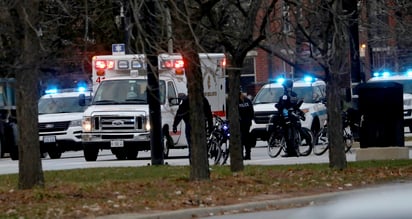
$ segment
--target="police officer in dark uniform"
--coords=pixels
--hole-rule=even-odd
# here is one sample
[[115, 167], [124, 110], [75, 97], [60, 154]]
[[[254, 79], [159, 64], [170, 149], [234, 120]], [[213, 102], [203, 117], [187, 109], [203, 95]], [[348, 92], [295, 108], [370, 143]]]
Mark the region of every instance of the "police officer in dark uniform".
[[[292, 91], [293, 85], [293, 80], [289, 79], [286, 79], [283, 83], [284, 93], [279, 99], [278, 104], [277, 102], [276, 106], [280, 114], [281, 113], [282, 114], [284, 118], [286, 123], [290, 122], [288, 119], [288, 109], [292, 108], [296, 106], [298, 102], [298, 98], [296, 93]], [[297, 156], [296, 151], [294, 148], [289, 148], [288, 146], [287, 151], [287, 152], [284, 156], [284, 157]]]
[[[182, 103], [180, 104], [175, 116], [173, 124], [173, 132], [176, 133], [177, 131], [177, 125], [181, 122], [182, 118], [185, 123], [185, 133], [188, 145], [189, 151], [189, 158], [190, 160], [191, 152], [191, 133], [190, 135], [191, 129], [190, 119], [189, 108], [189, 98], [187, 94], [182, 100]], [[203, 96], [203, 104], [204, 108], [203, 109], [205, 116], [207, 124], [207, 129], [211, 130], [213, 126], [213, 116], [212, 114], [210, 105], [207, 99]]]
[[244, 148], [244, 157], [243, 155], [244, 160], [250, 160], [251, 158], [251, 146], [252, 142], [251, 141], [250, 132], [249, 132], [252, 122], [253, 117], [254, 119], [254, 112], [252, 103], [250, 99], [240, 92], [239, 103], [238, 109], [239, 108], [240, 125], [241, 143]]

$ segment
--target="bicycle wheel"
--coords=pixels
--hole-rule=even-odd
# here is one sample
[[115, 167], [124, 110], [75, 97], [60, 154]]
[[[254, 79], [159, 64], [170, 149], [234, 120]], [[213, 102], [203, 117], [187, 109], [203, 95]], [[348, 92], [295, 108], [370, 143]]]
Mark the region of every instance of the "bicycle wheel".
[[319, 156], [324, 154], [328, 149], [328, 142], [327, 131], [327, 127], [323, 128], [318, 132], [318, 136], [315, 139], [315, 143], [313, 146], [313, 150], [314, 154]]
[[222, 151], [220, 147], [219, 140], [220, 138], [218, 134], [216, 133], [212, 133], [212, 134], [208, 140], [208, 145], [207, 143], [208, 151], [208, 157], [213, 160], [213, 162], [215, 165], [219, 163], [222, 155]]
[[285, 139], [283, 135], [279, 135], [275, 133], [272, 133], [269, 138], [268, 141], [268, 143], [267, 152], [270, 157], [273, 158], [277, 157], [281, 152], [282, 150], [282, 148], [286, 148], [286, 143]]
[[222, 140], [220, 147], [222, 151], [222, 155], [220, 160], [220, 164], [222, 165], [226, 164], [227, 161], [229, 157], [229, 141], [227, 138], [226, 140]]
[[313, 144], [313, 134], [311, 130], [307, 128], [303, 127], [302, 128], [302, 132], [305, 132], [301, 134], [300, 135], [299, 140], [300, 138], [299, 147], [299, 155], [302, 156], [307, 156], [312, 152]]
[[344, 136], [345, 149], [345, 153], [349, 152], [353, 144], [354, 140], [353, 136], [349, 127], [345, 127], [343, 131], [344, 131], [344, 135], [343, 138]]

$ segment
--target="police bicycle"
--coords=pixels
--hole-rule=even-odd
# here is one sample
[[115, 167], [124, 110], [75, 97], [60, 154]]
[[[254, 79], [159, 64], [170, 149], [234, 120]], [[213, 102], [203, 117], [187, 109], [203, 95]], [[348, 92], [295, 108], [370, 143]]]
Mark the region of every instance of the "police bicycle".
[[296, 106], [288, 110], [288, 119], [281, 113], [277, 111], [271, 116], [269, 124], [267, 126], [267, 130], [269, 134], [268, 145], [267, 152], [270, 157], [274, 158], [280, 155], [281, 152], [288, 153], [287, 149], [289, 148], [295, 150], [296, 156], [307, 156], [311, 153], [313, 145], [313, 135], [311, 130], [305, 127], [302, 127], [300, 121], [305, 119], [303, 112], [299, 109], [303, 102], [302, 99]]
[[208, 157], [213, 160], [214, 164], [217, 165], [224, 165], [226, 162], [229, 156], [229, 135], [230, 137], [229, 128], [229, 121], [223, 119], [216, 115], [214, 115], [215, 122], [212, 130], [209, 134], [208, 138], [207, 139], [207, 147]]

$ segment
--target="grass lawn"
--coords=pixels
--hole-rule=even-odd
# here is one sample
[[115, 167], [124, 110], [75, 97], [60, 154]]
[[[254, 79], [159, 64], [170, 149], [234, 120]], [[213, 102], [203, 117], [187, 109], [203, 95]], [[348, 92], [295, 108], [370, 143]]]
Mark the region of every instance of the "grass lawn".
[[131, 212], [144, 212], [174, 210], [186, 208], [202, 207], [233, 204], [249, 201], [299, 196], [327, 192], [347, 190], [389, 182], [412, 181], [412, 162], [408, 160], [394, 160], [392, 161], [374, 161], [352, 162], [348, 163], [348, 168], [342, 171], [332, 170], [325, 164], [286, 165], [266, 166], [245, 166], [245, 171], [238, 173], [231, 173], [229, 166], [211, 166], [211, 180], [205, 181], [189, 182], [189, 166], [157, 166], [83, 169], [45, 172], [45, 181], [46, 187], [29, 190], [17, 190], [17, 174], [5, 175], [0, 176], [0, 218], [80, 218]]

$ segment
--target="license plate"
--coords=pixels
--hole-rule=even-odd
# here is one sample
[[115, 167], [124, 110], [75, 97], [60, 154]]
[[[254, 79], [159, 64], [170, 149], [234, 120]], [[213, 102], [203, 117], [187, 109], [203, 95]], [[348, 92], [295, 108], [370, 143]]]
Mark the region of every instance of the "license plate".
[[120, 140], [113, 140], [115, 141], [111, 141], [111, 147], [123, 147], [124, 146], [124, 142]]
[[54, 136], [44, 136], [43, 138], [43, 142], [46, 143], [55, 143], [56, 141], [56, 137]]

